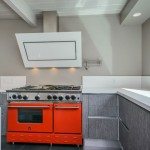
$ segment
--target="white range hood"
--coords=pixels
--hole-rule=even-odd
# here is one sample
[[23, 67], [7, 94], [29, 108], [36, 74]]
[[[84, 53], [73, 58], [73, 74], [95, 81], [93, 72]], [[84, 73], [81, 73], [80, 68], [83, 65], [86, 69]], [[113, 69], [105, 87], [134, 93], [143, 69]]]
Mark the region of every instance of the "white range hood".
[[57, 16], [57, 12], [53, 11], [54, 12], [43, 12], [43, 33], [16, 33], [16, 36], [18, 44], [24, 64], [26, 68], [43, 67], [49, 68], [50, 67], [82, 67], [82, 58], [81, 37], [81, 32], [57, 32], [58, 25], [56, 24], [58, 23]]
[[45, 33], [26, 33], [16, 34], [16, 37], [23, 61], [26, 68], [41, 67], [82, 67], [82, 59], [81, 40], [81, 32], [55, 32], [47, 33], [49, 32]]

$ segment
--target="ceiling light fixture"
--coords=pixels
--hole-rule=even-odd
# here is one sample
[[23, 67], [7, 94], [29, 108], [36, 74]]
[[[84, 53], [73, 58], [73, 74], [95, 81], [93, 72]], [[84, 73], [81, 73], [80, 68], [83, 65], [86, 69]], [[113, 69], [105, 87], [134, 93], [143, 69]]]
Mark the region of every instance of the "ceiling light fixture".
[[133, 17], [138, 17], [142, 15], [142, 13], [135, 13], [134, 12]]

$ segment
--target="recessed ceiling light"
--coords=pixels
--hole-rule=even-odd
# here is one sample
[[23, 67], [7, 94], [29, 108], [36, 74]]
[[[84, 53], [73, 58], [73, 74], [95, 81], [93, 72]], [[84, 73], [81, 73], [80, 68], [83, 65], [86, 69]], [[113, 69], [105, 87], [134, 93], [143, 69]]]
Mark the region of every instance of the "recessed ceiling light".
[[132, 15], [134, 16], [132, 17], [138, 17], [142, 15], [142, 13], [136, 13]]

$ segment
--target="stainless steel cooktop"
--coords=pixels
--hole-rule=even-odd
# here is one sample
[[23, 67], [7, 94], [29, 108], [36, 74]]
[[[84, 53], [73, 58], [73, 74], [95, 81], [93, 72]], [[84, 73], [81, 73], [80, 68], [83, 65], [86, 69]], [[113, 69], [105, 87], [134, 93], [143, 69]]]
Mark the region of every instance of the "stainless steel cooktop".
[[28, 86], [17, 88], [10, 90], [7, 91], [7, 99], [11, 101], [38, 101], [42, 100], [57, 101], [80, 101], [81, 99], [81, 86], [69, 85], [41, 85], [37, 86]]

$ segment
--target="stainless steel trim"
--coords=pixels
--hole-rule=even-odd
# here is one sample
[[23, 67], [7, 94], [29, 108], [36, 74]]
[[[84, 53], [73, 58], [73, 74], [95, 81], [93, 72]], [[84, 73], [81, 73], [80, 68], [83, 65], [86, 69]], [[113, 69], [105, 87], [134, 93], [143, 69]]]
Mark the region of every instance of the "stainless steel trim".
[[113, 117], [109, 116], [111, 117], [103, 116], [88, 116], [89, 119], [118, 119], [118, 117]]
[[58, 109], [79, 109], [79, 107], [78, 106], [66, 107], [68, 106], [65, 107], [57, 106], [53, 108]]
[[50, 106], [8, 106], [8, 108], [50, 108]]

